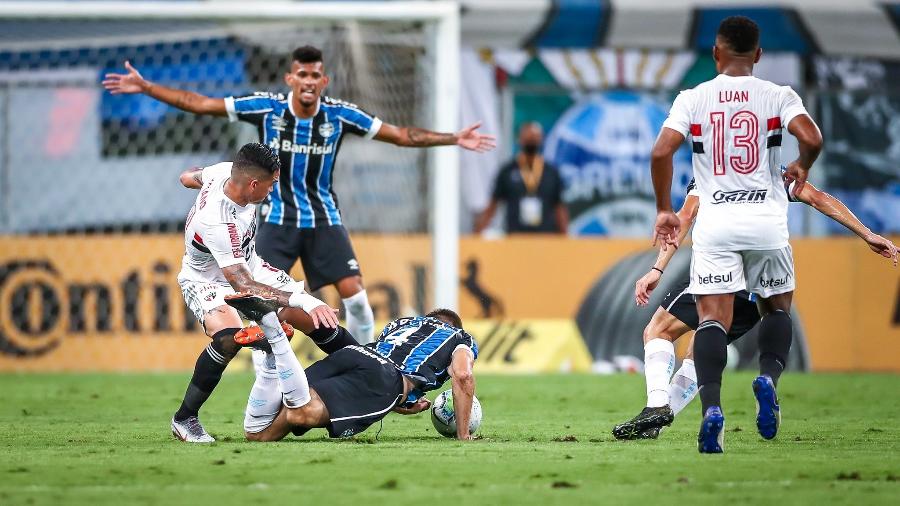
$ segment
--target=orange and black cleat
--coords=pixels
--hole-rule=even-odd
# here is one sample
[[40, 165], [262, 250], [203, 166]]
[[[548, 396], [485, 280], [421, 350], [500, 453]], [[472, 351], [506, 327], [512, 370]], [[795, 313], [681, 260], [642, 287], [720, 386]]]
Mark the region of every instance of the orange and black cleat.
[[[260, 327], [256, 325], [252, 325], [238, 331], [234, 336], [234, 341], [238, 344], [245, 346], [252, 345], [260, 341], [265, 341], [266, 339], [264, 333]], [[294, 334], [294, 329], [288, 322], [281, 322], [282, 328], [290, 341]]]

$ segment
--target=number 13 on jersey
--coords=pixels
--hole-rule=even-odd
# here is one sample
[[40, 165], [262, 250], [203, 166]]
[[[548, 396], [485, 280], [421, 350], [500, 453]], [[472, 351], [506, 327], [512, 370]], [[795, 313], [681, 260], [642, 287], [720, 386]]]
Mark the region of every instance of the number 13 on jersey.
[[726, 175], [726, 129], [729, 130], [731, 143], [727, 148], [729, 165], [736, 172], [743, 174], [750, 174], [758, 168], [760, 160], [759, 140], [762, 134], [759, 128], [759, 121], [756, 115], [750, 111], [744, 110], [734, 113], [729, 119], [724, 112], [710, 112], [710, 121], [712, 128], [712, 159], [713, 171], [715, 175]]

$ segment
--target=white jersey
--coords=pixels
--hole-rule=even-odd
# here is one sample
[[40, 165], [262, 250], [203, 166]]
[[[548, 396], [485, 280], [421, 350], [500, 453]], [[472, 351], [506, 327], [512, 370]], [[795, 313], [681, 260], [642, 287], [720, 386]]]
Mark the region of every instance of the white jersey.
[[750, 76], [733, 77], [721, 74], [715, 78], [678, 95], [663, 126], [691, 137], [693, 148], [693, 170], [700, 199], [700, 206], [693, 233], [693, 249], [704, 251], [774, 250], [788, 246], [787, 208], [788, 200], [782, 179], [781, 160], [781, 139], [790, 121], [799, 115], [808, 114], [799, 96], [789, 87], [784, 87]]
[[256, 204], [239, 206], [225, 195], [224, 186], [230, 177], [232, 162], [223, 162], [202, 169], [202, 179], [203, 185], [195, 202], [187, 217], [184, 236], [185, 248], [181, 271], [178, 277], [179, 283], [186, 281], [229, 284], [221, 270], [226, 267], [246, 262], [250, 271], [260, 262], [255, 253], [256, 215]]

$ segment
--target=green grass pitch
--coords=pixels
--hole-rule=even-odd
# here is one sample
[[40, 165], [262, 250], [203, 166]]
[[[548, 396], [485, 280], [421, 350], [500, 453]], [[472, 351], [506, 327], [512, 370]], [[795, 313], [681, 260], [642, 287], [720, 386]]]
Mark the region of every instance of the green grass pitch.
[[377, 437], [378, 425], [349, 441], [326, 440], [322, 430], [274, 444], [245, 443], [241, 428], [250, 375], [227, 374], [201, 415], [206, 426], [219, 440], [209, 447], [176, 442], [169, 433], [169, 420], [187, 383], [188, 374], [98, 375], [0, 375], [0, 504], [213, 504], [412, 504], [693, 504], [900, 504], [900, 377], [888, 375], [787, 374], [780, 385], [784, 420], [778, 439], [766, 443], [756, 434], [750, 374], [730, 374], [725, 378], [726, 455], [702, 457], [695, 449], [700, 407], [693, 403], [657, 441], [617, 442], [609, 435], [612, 425], [638, 412], [645, 397], [642, 377], [635, 375], [600, 376], [564, 375], [479, 377], [477, 390], [485, 412], [481, 440], [464, 444], [437, 436], [426, 413], [411, 417], [389, 415]]

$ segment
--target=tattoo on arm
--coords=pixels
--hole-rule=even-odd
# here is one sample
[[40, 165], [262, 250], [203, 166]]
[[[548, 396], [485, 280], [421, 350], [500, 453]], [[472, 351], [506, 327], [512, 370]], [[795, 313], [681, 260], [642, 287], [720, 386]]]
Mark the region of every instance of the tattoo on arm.
[[415, 147], [423, 147], [443, 145], [452, 145], [457, 143], [456, 134], [435, 132], [415, 127], [409, 127], [406, 129], [408, 145]]
[[262, 296], [267, 298], [274, 299], [278, 305], [284, 307], [289, 306], [289, 300], [291, 293], [276, 289], [253, 280], [250, 272], [244, 264], [237, 264], [223, 269], [223, 273], [230, 284], [238, 292], [244, 292]]
[[192, 178], [196, 183], [202, 187], [203, 183], [202, 178], [202, 169], [196, 169], [192, 174]]

